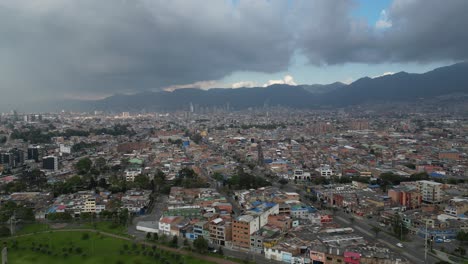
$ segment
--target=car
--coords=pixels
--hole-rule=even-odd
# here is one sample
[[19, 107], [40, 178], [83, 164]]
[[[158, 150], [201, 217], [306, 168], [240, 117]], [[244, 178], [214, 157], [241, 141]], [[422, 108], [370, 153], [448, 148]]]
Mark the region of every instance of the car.
[[439, 238], [435, 239], [436, 244], [437, 243], [441, 243], [445, 241], [444, 240], [440, 238]]
[[402, 243], [398, 243], [395, 245], [401, 248], [403, 248], [403, 244]]
[[382, 227], [383, 227], [387, 226], [383, 223], [378, 224]]
[[444, 239], [444, 242], [447, 243], [451, 242], [451, 239]]

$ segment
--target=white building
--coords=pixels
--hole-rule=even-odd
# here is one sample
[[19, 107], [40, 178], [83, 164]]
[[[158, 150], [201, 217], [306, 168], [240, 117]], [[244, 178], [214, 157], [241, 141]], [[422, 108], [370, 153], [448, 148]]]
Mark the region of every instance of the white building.
[[436, 182], [424, 180], [422, 180], [417, 182], [418, 189], [420, 192], [422, 196], [422, 201], [428, 203], [438, 203], [442, 202], [442, 188], [443, 184]]
[[142, 169], [141, 168], [137, 168], [135, 169], [131, 169], [125, 170], [125, 175], [126, 181], [128, 181], [133, 182], [136, 176], [141, 175], [142, 171]]
[[60, 144], [60, 149], [59, 149], [61, 154], [71, 154], [71, 146], [63, 144]]
[[300, 169], [295, 169], [297, 170], [294, 170], [292, 177], [289, 179], [294, 180], [309, 180], [311, 178], [311, 174], [308, 172], [304, 172], [304, 171]]
[[82, 212], [89, 213], [96, 213], [96, 200], [93, 198], [88, 198], [85, 202]]
[[325, 177], [330, 177], [334, 175], [333, 172], [333, 171], [329, 165], [322, 165], [322, 166], [316, 169], [316, 171], [320, 173], [320, 176]]

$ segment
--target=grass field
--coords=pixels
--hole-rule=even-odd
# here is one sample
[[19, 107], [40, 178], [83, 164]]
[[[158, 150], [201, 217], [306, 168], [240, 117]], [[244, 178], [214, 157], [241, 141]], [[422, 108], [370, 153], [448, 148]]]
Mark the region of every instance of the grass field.
[[24, 226], [18, 231], [17, 230], [16, 235], [20, 235], [32, 233], [40, 232], [49, 230], [49, 226], [47, 224], [41, 223], [35, 223], [33, 224], [28, 224]]
[[57, 264], [61, 263], [84, 264], [94, 264], [103, 263], [107, 264], [134, 263], [147, 263], [176, 264], [180, 263], [195, 264], [208, 263], [205, 261], [196, 259], [192, 257], [170, 252], [156, 248], [134, 244], [132, 242], [91, 232], [79, 232], [65, 231], [63, 232], [47, 232], [21, 236], [15, 238], [3, 239], [0, 242], [7, 242], [9, 250], [9, 259], [8, 263], [28, 264], [38, 263]]
[[127, 237], [132, 237], [127, 234], [127, 229], [125, 226], [112, 223], [113, 222], [97, 222], [93, 223], [78, 223], [66, 224], [62, 226], [58, 227], [54, 226], [54, 224], [36, 223], [28, 224], [21, 227], [21, 229], [16, 232], [16, 235], [20, 235], [41, 232], [46, 231], [66, 228], [79, 229], [94, 229], [100, 231], [114, 234]]

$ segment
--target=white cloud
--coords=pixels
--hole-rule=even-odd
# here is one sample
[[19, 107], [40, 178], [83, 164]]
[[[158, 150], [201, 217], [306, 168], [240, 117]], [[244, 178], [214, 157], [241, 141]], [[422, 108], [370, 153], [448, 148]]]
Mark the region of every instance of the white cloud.
[[384, 72], [384, 73], [380, 75], [374, 76], [371, 78], [375, 78], [382, 77], [388, 75], [392, 75], [396, 73], [394, 72]]
[[241, 81], [239, 82], [238, 82], [231, 84], [231, 88], [241, 88], [245, 87], [248, 88], [255, 87], [257, 84], [255, 82], [251, 81]]
[[165, 91], [173, 91], [179, 89], [186, 89], [191, 88], [202, 89], [206, 90], [212, 88], [226, 88], [222, 84], [215, 80], [208, 80], [206, 81], [200, 81], [188, 84], [178, 85], [172, 85], [164, 88]]
[[173, 91], [179, 89], [191, 89], [189, 88], [208, 90], [208, 89], [217, 88], [249, 88], [257, 86], [256, 82], [250, 81], [238, 81], [240, 82], [230, 83], [226, 84], [216, 80], [207, 80], [203, 81], [200, 81], [188, 84], [176, 85], [172, 85], [164, 88], [163, 90], [168, 91]]
[[351, 84], [354, 80], [354, 79], [350, 77], [346, 79], [340, 82], [347, 84]]
[[382, 10], [380, 14], [380, 17], [378, 21], [376, 22], [375, 27], [378, 29], [386, 29], [392, 27], [392, 23], [389, 19], [386, 10]]
[[283, 79], [279, 80], [270, 80], [262, 86], [265, 87], [276, 84], [281, 84], [294, 85], [294, 86], [298, 84], [294, 81], [294, 78], [290, 75], [286, 75]]

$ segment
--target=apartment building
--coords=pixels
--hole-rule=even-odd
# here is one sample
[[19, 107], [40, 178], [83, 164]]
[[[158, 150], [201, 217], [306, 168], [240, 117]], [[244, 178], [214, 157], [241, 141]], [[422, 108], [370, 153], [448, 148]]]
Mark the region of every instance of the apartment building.
[[250, 248], [250, 235], [259, 230], [260, 226], [258, 217], [255, 217], [251, 215], [243, 215], [238, 217], [233, 221], [232, 226], [232, 242], [235, 247]]
[[442, 188], [443, 184], [436, 182], [424, 180], [417, 182], [418, 189], [421, 194], [423, 203], [424, 202], [433, 204], [442, 202]]
[[95, 198], [88, 198], [85, 202], [83, 210], [83, 212], [88, 213], [95, 213], [96, 211], [96, 202]]
[[226, 241], [231, 241], [232, 239], [232, 226], [231, 222], [227, 222], [225, 221], [221, 218], [217, 218], [213, 220], [212, 220], [209, 225], [210, 235], [210, 241], [214, 244], [223, 246], [226, 245]]
[[421, 206], [422, 200], [422, 196], [420, 191], [414, 186], [401, 186], [397, 188], [394, 188], [388, 191], [388, 195], [391, 199], [392, 203], [396, 205], [405, 206], [407, 210], [408, 209], [413, 209], [418, 208]]

